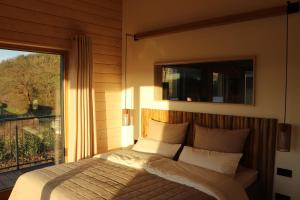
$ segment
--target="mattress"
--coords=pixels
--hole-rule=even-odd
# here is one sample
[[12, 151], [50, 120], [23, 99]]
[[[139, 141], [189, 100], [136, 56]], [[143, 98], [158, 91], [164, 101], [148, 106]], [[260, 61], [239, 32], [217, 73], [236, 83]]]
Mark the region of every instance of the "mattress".
[[250, 186], [257, 180], [258, 172], [256, 170], [247, 168], [242, 166], [239, 166], [238, 170], [235, 176], [235, 180], [241, 184], [244, 188], [248, 188]]
[[[159, 175], [164, 173], [165, 167], [168, 168], [175, 164], [175, 161], [157, 156], [142, 155], [129, 151], [119, 151], [114, 153], [106, 154], [101, 158], [101, 156], [72, 163], [58, 165], [38, 170], [24, 174], [18, 179], [9, 200], [21, 200], [25, 199], [36, 200], [40, 199], [45, 200], [68, 200], [72, 199], [77, 200], [112, 199], [116, 200], [143, 199], [176, 199], [223, 200], [241, 200], [246, 198], [235, 197], [231, 196], [229, 186], [220, 185], [216, 184], [216, 187], [208, 187], [200, 182], [193, 182], [190, 185], [187, 180], [184, 184], [172, 179], [174, 174], [166, 177]], [[182, 174], [175, 174], [179, 178]], [[215, 194], [225, 193], [221, 195], [215, 195]], [[223, 190], [219, 188], [224, 186]], [[165, 163], [157, 162], [164, 161]]]

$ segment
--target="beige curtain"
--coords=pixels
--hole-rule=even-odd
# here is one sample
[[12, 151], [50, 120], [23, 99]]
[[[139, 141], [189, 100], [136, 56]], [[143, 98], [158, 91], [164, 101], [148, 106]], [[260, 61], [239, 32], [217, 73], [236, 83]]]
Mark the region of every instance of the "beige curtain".
[[96, 138], [94, 102], [93, 75], [92, 45], [90, 37], [80, 35], [72, 38], [72, 49], [70, 57], [70, 64], [68, 70], [68, 77], [66, 113], [66, 122], [67, 160], [68, 162], [72, 162], [93, 156], [96, 148]]

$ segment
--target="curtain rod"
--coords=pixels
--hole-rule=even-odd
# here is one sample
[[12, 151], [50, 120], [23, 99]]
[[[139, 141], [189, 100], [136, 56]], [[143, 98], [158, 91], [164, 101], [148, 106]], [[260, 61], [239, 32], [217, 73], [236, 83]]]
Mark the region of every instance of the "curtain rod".
[[288, 7], [287, 5], [273, 7], [269, 8], [263, 9], [242, 13], [213, 18], [192, 22], [190, 23], [173, 26], [163, 28], [145, 32], [134, 34], [134, 40], [139, 40], [168, 34], [181, 32], [199, 29], [208, 27], [225, 25], [228, 24], [236, 23], [253, 20], [258, 19], [279, 16], [299, 12], [299, 1], [294, 3], [290, 3]]

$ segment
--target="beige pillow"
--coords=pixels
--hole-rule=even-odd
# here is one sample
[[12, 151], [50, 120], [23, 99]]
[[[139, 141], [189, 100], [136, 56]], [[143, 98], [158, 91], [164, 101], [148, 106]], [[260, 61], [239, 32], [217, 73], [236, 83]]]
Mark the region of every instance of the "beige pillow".
[[235, 130], [221, 129], [213, 129], [202, 127], [198, 125], [195, 125], [195, 127], [194, 132], [195, 130], [194, 142], [193, 146], [197, 148], [204, 149], [212, 151], [224, 152], [229, 153], [242, 153], [243, 151], [244, 145], [246, 140], [249, 133], [249, 129], [239, 129]]
[[227, 153], [211, 151], [200, 149], [193, 148], [191, 147], [185, 146], [179, 157], [179, 161], [183, 162], [200, 167], [214, 171], [224, 174], [230, 175], [234, 175], [238, 166], [240, 158], [242, 157], [242, 153]]
[[188, 123], [172, 124], [171, 124], [160, 122], [153, 120], [149, 120], [149, 126], [148, 133], [146, 138], [147, 138], [160, 141], [167, 143], [174, 144], [182, 144], [184, 141], [188, 126]]
[[181, 145], [182, 144], [170, 144], [162, 142], [155, 140], [150, 139], [140, 138], [137, 143], [133, 146], [132, 150], [140, 152], [147, 153], [155, 154], [170, 158], [173, 158], [179, 149]]

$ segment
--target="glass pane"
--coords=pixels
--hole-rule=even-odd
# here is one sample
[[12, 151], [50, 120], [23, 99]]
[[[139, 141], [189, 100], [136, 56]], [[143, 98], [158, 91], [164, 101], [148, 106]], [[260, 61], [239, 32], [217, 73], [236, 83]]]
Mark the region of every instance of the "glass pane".
[[61, 95], [62, 87], [62, 68], [63, 58], [61, 55], [46, 53], [19, 51], [0, 49], [0, 145], [0, 172], [13, 170], [20, 168], [26, 168], [39, 165], [48, 165], [63, 162], [64, 156], [63, 152], [64, 146], [62, 130], [62, 103], [63, 99]]
[[218, 103], [224, 102], [224, 87], [223, 89], [224, 81], [224, 74], [215, 72], [213, 74], [213, 100], [211, 101], [216, 102], [220, 102]]

